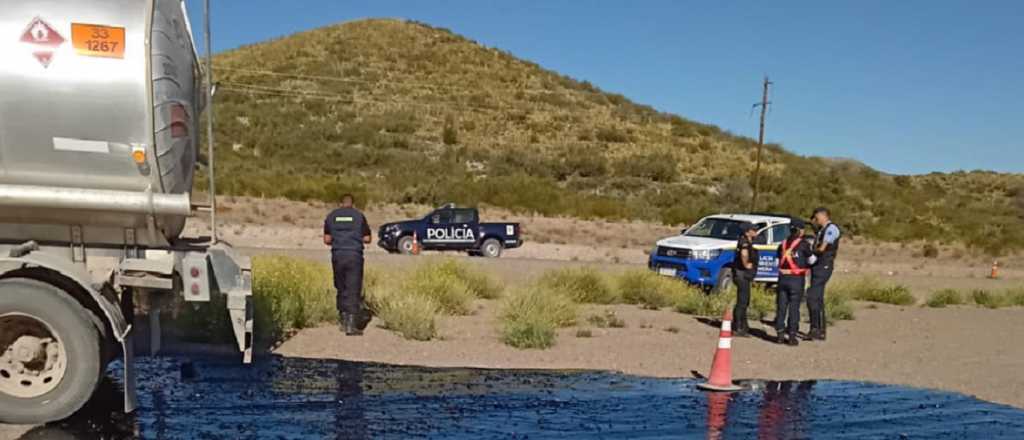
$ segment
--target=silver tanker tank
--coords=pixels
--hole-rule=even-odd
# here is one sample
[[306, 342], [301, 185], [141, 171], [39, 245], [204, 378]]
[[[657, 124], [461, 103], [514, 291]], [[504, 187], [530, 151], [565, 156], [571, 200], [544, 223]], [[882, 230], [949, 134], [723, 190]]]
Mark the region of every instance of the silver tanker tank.
[[150, 351], [160, 350], [159, 308], [178, 297], [189, 303], [223, 303], [243, 361], [251, 362], [253, 340], [252, 275], [250, 261], [216, 239], [215, 220], [210, 239], [181, 237], [187, 217], [202, 209], [215, 216], [215, 203], [196, 207], [190, 198], [198, 154], [200, 112], [212, 90], [204, 85], [188, 16], [183, 0], [0, 0], [0, 423], [39, 423], [67, 418], [89, 400], [111, 360], [121, 357], [126, 412], [136, 408], [133, 337], [136, 296], [145, 299], [149, 310]]
[[198, 123], [203, 94], [199, 64], [187, 15], [180, 0], [128, 0], [26, 1], [3, 0], [0, 21], [0, 137], [0, 240], [69, 241], [71, 224], [82, 226], [82, 234], [92, 243], [123, 244], [125, 228], [138, 228], [140, 245], [167, 245], [179, 236], [191, 210], [189, 194], [192, 188], [200, 132]]

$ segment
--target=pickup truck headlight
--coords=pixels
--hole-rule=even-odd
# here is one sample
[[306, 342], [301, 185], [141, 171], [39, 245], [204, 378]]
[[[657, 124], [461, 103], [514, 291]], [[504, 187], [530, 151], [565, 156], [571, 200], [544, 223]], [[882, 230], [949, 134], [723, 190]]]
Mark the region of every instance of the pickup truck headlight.
[[717, 258], [721, 255], [722, 251], [721, 249], [703, 249], [699, 250], [695, 250], [691, 253], [693, 259], [698, 260], [703, 260], [708, 261], [713, 260]]

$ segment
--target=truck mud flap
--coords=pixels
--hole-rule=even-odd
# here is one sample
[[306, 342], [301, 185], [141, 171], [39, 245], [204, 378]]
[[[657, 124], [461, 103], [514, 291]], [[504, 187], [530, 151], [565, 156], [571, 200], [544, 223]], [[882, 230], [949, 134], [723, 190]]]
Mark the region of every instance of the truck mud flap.
[[251, 363], [252, 359], [254, 338], [254, 310], [252, 300], [252, 271], [250, 258], [245, 256], [237, 255], [232, 248], [224, 244], [218, 244], [211, 247], [208, 252], [214, 276], [213, 282], [218, 291], [227, 296], [226, 304], [239, 351], [243, 354], [243, 363]]

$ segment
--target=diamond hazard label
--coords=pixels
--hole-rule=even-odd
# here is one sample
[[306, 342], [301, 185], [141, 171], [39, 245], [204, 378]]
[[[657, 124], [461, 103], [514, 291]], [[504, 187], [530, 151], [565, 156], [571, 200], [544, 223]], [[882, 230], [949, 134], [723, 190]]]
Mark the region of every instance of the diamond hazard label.
[[28, 25], [20, 38], [21, 42], [34, 45], [38, 50], [33, 51], [33, 55], [41, 65], [45, 68], [49, 67], [53, 59], [55, 49], [62, 45], [65, 41], [64, 37], [55, 29], [49, 24], [39, 17], [35, 17]]
[[40, 18], [36, 17], [29, 25], [21, 37], [20, 41], [47, 47], [55, 48], [64, 43], [65, 39], [51, 26]]

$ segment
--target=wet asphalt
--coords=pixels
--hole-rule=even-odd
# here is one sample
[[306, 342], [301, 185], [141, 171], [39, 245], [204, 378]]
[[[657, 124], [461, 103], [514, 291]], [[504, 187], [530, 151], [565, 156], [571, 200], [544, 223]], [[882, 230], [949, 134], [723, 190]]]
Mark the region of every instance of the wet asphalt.
[[447, 439], [528, 438], [629, 439], [636, 438], [747, 438], [780, 439], [827, 438], [1024, 439], [1024, 410], [978, 400], [961, 394], [855, 382], [749, 382], [749, 390], [731, 395], [703, 393], [695, 388], [697, 381], [685, 379], [656, 379], [597, 372], [496, 370], [409, 367], [341, 361], [270, 356], [250, 366], [240, 365], [234, 357], [160, 357], [139, 359], [140, 410], [128, 415], [120, 413], [121, 397], [118, 385], [107, 379], [88, 407], [69, 420], [31, 429], [21, 439], [292, 439], [443, 438]]

